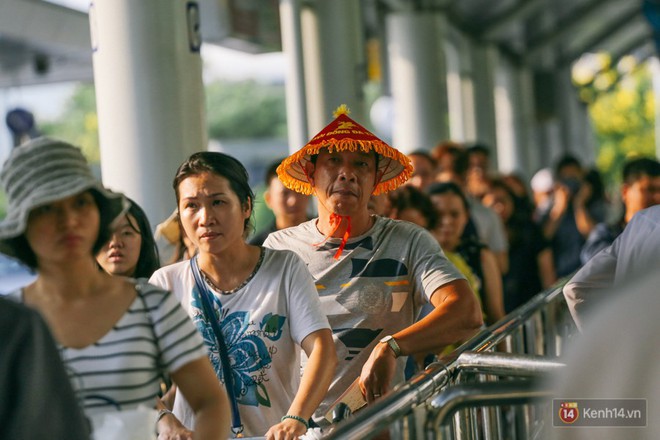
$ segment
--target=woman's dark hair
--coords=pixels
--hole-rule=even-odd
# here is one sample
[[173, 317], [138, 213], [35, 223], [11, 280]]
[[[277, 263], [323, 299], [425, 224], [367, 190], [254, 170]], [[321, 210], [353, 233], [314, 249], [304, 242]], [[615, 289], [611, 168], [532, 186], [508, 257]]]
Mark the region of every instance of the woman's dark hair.
[[[176, 172], [173, 182], [173, 186], [176, 196], [177, 208], [180, 201], [179, 186], [182, 181], [189, 177], [198, 175], [205, 172], [210, 172], [225, 178], [229, 181], [230, 187], [237, 196], [240, 202], [243, 207], [252, 209], [255, 197], [253, 192], [249, 185], [249, 176], [247, 171], [243, 165], [236, 159], [222, 152], [196, 152], [180, 165]], [[250, 235], [251, 229], [250, 217], [244, 222], [244, 236]]]
[[427, 190], [429, 196], [438, 195], [448, 194], [453, 194], [459, 196], [463, 204], [466, 211], [469, 215], [470, 210], [469, 206], [468, 201], [464, 193], [461, 189], [456, 183], [452, 182], [438, 182], [431, 184]]
[[[108, 205], [104, 197], [97, 191], [93, 189], [88, 190], [93, 197], [96, 205], [99, 210], [100, 222], [97, 238], [92, 249], [92, 255], [96, 255], [110, 239], [112, 232], [111, 225], [115, 218], [108, 211], [105, 207]], [[37, 257], [30, 246], [24, 233], [16, 237], [5, 240], [4, 243], [9, 253], [31, 269], [37, 270]]]
[[431, 230], [435, 228], [438, 218], [437, 212], [432, 202], [427, 194], [417, 188], [410, 185], [405, 185], [389, 193], [388, 196], [392, 208], [397, 210], [399, 213], [407, 209], [414, 209], [419, 211], [427, 221], [427, 229]]
[[146, 214], [140, 206], [135, 201], [128, 199], [130, 203], [130, 207], [127, 214], [129, 214], [134, 218], [137, 224], [133, 224], [133, 222], [128, 215], [126, 217], [130, 227], [141, 236], [141, 246], [138, 260], [133, 278], [150, 278], [155, 271], [160, 268], [160, 261], [159, 254], [155, 239], [149, 222]]

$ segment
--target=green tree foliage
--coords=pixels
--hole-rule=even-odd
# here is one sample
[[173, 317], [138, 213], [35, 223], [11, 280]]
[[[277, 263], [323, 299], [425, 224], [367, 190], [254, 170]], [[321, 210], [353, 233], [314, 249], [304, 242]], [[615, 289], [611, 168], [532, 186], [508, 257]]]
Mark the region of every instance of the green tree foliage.
[[576, 75], [574, 70], [574, 81], [578, 87], [579, 96], [587, 103], [597, 140], [597, 166], [609, 188], [619, 187], [622, 167], [625, 161], [634, 157], [655, 155], [655, 103], [652, 86], [651, 74], [646, 64], [637, 64], [633, 58], [625, 58], [615, 67], [611, 67], [609, 58], [601, 56], [602, 63], [599, 70], [591, 75]]
[[98, 129], [98, 122], [96, 110], [96, 102], [93, 84], [81, 84], [76, 89], [65, 105], [60, 117], [53, 121], [39, 122], [39, 128], [43, 134], [59, 138], [80, 147], [85, 155], [91, 163], [98, 163], [100, 159]]
[[232, 82], [218, 81], [207, 85], [206, 90], [206, 105], [209, 137], [216, 139], [273, 137], [285, 138], [287, 134], [286, 119], [285, 94], [283, 85], [276, 85], [264, 84], [253, 81]]
[[[206, 87], [207, 124], [210, 138], [224, 139], [271, 137], [286, 137], [286, 116], [284, 86], [280, 85], [263, 84], [253, 81], [232, 82], [224, 81], [216, 81]], [[91, 163], [98, 163], [100, 159], [95, 94], [93, 84], [81, 84], [66, 103], [61, 116], [53, 121], [40, 122], [40, 129], [44, 134], [58, 137], [82, 148]]]

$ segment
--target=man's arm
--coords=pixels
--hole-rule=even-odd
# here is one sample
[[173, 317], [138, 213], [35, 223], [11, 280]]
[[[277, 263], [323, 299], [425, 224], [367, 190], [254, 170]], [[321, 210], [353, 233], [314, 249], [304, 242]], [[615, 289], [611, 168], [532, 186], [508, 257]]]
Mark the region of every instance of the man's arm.
[[618, 243], [615, 241], [613, 245], [603, 250], [592, 257], [569, 281], [564, 287], [563, 292], [571, 314], [579, 329], [582, 330], [583, 321], [585, 312], [594, 301], [595, 297], [599, 295], [602, 291], [612, 286], [615, 278], [618, 254]]
[[[474, 335], [483, 324], [482, 313], [476, 297], [465, 280], [455, 280], [444, 285], [435, 290], [431, 297], [434, 310], [421, 320], [393, 335], [401, 350], [401, 355], [407, 356], [419, 353], [439, 352], [448, 345], [465, 340]], [[360, 387], [369, 402], [389, 391], [389, 385], [395, 373], [396, 361], [392, 349], [386, 343], [378, 343], [363, 367], [360, 379]]]

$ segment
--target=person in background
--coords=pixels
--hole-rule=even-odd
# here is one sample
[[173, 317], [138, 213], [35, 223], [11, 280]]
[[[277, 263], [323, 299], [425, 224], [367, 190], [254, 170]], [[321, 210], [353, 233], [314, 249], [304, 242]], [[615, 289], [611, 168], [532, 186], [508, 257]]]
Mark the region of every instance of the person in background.
[[387, 193], [383, 193], [378, 195], [371, 195], [367, 206], [368, 210], [371, 215], [378, 215], [384, 217], [389, 217], [390, 213], [391, 207], [390, 201]]
[[555, 183], [552, 170], [546, 167], [538, 170], [532, 177], [530, 181], [530, 186], [532, 193], [532, 220], [541, 226], [542, 220], [547, 216], [552, 207], [553, 203], [554, 191]]
[[474, 144], [466, 149], [467, 160], [468, 164], [465, 181], [466, 181], [465, 187], [466, 191], [470, 196], [480, 200], [487, 191], [489, 187], [490, 171], [490, 149], [486, 146], [482, 144]]
[[[155, 272], [150, 282], [173, 291], [203, 336], [219, 382], [223, 382], [228, 391], [233, 410], [232, 430], [248, 436], [264, 436], [268, 439], [296, 438], [307, 432], [308, 420], [325, 395], [334, 371], [336, 356], [327, 319], [323, 314], [313, 281], [302, 260], [292, 251], [278, 251], [248, 244], [245, 239], [249, 233], [254, 197], [248, 182], [248, 174], [242, 164], [233, 157], [217, 152], [200, 152], [192, 155], [179, 166], [173, 181], [181, 225], [197, 249], [197, 254], [190, 259], [164, 267]], [[187, 435], [187, 430], [196, 426], [196, 419], [178, 392], [172, 391], [175, 395], [172, 409], [176, 417], [166, 418], [176, 435]], [[305, 351], [308, 360], [301, 376], [301, 349]]]
[[436, 172], [435, 181], [446, 181], [454, 179], [456, 164], [456, 160], [464, 160], [460, 157], [464, 152], [464, 146], [459, 143], [448, 140], [440, 143], [433, 148], [430, 153], [431, 157], [435, 160], [436, 166]]
[[585, 180], [586, 171], [576, 157], [569, 155], [565, 155], [557, 161], [555, 167], [554, 186], [552, 204], [546, 215], [541, 218], [541, 224], [544, 236], [551, 241], [556, 272], [558, 277], [562, 277], [570, 275], [582, 265], [580, 258], [580, 251], [586, 239], [596, 223], [604, 221], [605, 213], [604, 200], [594, 197], [594, 185]]
[[427, 230], [433, 230], [437, 222], [437, 213], [428, 195], [414, 186], [405, 185], [386, 194], [391, 207], [388, 217], [397, 220], [404, 220], [415, 224]]
[[157, 246], [146, 214], [135, 201], [128, 199], [129, 209], [123, 218], [118, 219], [109, 241], [105, 244], [96, 257], [98, 263], [102, 269], [111, 274], [134, 278], [148, 278], [161, 266]]
[[510, 271], [503, 276], [504, 308], [507, 314], [527, 301], [543, 289], [548, 288], [556, 281], [550, 244], [544, 237], [539, 226], [532, 221], [531, 214], [524, 199], [515, 195], [513, 191], [503, 180], [495, 179], [491, 181], [490, 188], [483, 198], [483, 203], [498, 213], [505, 226], [509, 243], [509, 251]]
[[44, 321], [36, 311], [17, 303], [0, 297], [0, 438], [5, 439], [38, 440], [44, 439], [69, 440], [85, 440], [90, 439], [89, 429], [59, 356], [56, 345]]
[[657, 160], [650, 158], [636, 158], [625, 163], [622, 172], [621, 198], [623, 202], [624, 210], [619, 220], [612, 224], [602, 222], [597, 224], [589, 235], [580, 253], [581, 262], [584, 264], [601, 250], [610, 245], [623, 230], [627, 224], [638, 211], [660, 203], [660, 164]]
[[[305, 223], [270, 234], [263, 245], [276, 249], [292, 249], [303, 259], [312, 275], [334, 333], [335, 345], [340, 361], [327, 395], [315, 415], [315, 420], [323, 422], [337, 399], [348, 387], [357, 386], [369, 404], [380, 398], [404, 379], [405, 357], [416, 354], [440, 351], [446, 346], [473, 335], [481, 326], [482, 320], [477, 301], [464, 278], [444, 256], [439, 246], [428, 232], [413, 224], [369, 214], [368, 206], [370, 197], [396, 189], [410, 177], [412, 167], [407, 157], [381, 140], [349, 117], [347, 107], [341, 106], [335, 113], [335, 119], [300, 150], [284, 160], [278, 169], [278, 175], [286, 187], [317, 196], [319, 216]], [[422, 321], [414, 322], [422, 305], [430, 301], [435, 308]]]
[[182, 393], [186, 395], [200, 420], [196, 434], [198, 438], [218, 439], [229, 431], [227, 398], [215, 378], [201, 338], [171, 293], [141, 281], [113, 276], [99, 269], [95, 257], [112, 233], [115, 220], [123, 218], [128, 206], [123, 196], [107, 190], [93, 176], [86, 160], [79, 148], [55, 139], [39, 138], [14, 149], [0, 172], [0, 181], [8, 199], [8, 214], [0, 224], [0, 242], [17, 258], [37, 272], [36, 281], [8, 295], [13, 299], [32, 307], [41, 313], [53, 334], [73, 386], [88, 416], [111, 411], [136, 409], [140, 405], [153, 406], [161, 390], [158, 378], [168, 375], [179, 384]]
[[407, 154], [412, 164], [413, 172], [411, 177], [405, 185], [411, 185], [423, 191], [427, 189], [429, 185], [435, 181], [436, 169], [436, 163], [432, 156], [426, 150], [416, 150]]
[[469, 267], [467, 279], [472, 280], [475, 285], [474, 290], [482, 305], [482, 310], [487, 324], [494, 323], [505, 316], [502, 283], [502, 277], [494, 255], [486, 246], [463, 233], [469, 218], [469, 205], [466, 197], [460, 187], [452, 182], [433, 184], [429, 189], [430, 198], [437, 211], [438, 219], [437, 225], [433, 232], [441, 247], [451, 260], [451, 254], [457, 254], [457, 267]]
[[185, 235], [180, 223], [178, 212], [175, 210], [167, 219], [157, 225], [154, 237], [160, 258], [160, 265], [162, 266], [171, 264], [188, 259], [194, 255], [196, 251], [194, 245]]
[[309, 203], [309, 196], [302, 195], [283, 186], [277, 177], [276, 169], [281, 161], [281, 159], [272, 163], [268, 168], [266, 174], [265, 181], [267, 189], [264, 194], [264, 200], [266, 204], [273, 212], [275, 219], [273, 223], [263, 231], [249, 239], [249, 244], [260, 246], [268, 235], [272, 232], [289, 227], [296, 226], [304, 221], [308, 220], [307, 210]]
[[468, 159], [464, 149], [454, 149], [452, 154], [454, 158], [452, 170], [444, 172], [436, 178], [436, 182], [452, 182], [460, 187], [468, 202], [470, 215], [465, 231], [466, 238], [476, 234], [480, 242], [488, 246], [489, 250], [495, 255], [499, 270], [502, 274], [508, 272], [508, 244], [504, 227], [500, 218], [494, 211], [484, 206], [480, 200], [474, 197], [467, 195], [466, 182], [468, 167]]

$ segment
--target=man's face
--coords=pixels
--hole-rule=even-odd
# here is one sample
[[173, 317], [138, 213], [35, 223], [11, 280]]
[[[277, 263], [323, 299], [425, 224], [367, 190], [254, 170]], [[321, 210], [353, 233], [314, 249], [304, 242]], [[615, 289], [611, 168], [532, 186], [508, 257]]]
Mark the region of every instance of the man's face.
[[479, 152], [475, 152], [470, 154], [468, 158], [468, 169], [479, 169], [484, 173], [488, 171], [489, 165], [489, 159], [487, 155], [483, 153]]
[[631, 184], [625, 184], [622, 188], [622, 194], [627, 214], [633, 215], [640, 210], [659, 204], [660, 204], [660, 176], [652, 177], [644, 175], [640, 178]]
[[353, 152], [347, 151], [330, 153], [324, 149], [318, 156], [315, 164], [308, 163], [308, 174], [319, 202], [319, 209], [325, 209], [332, 213], [353, 216], [360, 213], [366, 212], [370, 196], [374, 189], [376, 181], [376, 166], [375, 153]]
[[425, 190], [434, 181], [435, 175], [435, 170], [432, 163], [426, 158], [420, 155], [412, 154], [409, 157], [413, 166], [413, 173], [408, 183], [409, 184], [416, 187], [421, 190]]
[[306, 216], [306, 212], [309, 200], [309, 196], [301, 194], [295, 191], [286, 188], [278, 178], [274, 177], [270, 182], [268, 189], [265, 195], [265, 200], [267, 205], [273, 212], [276, 218], [288, 218], [305, 220]]

